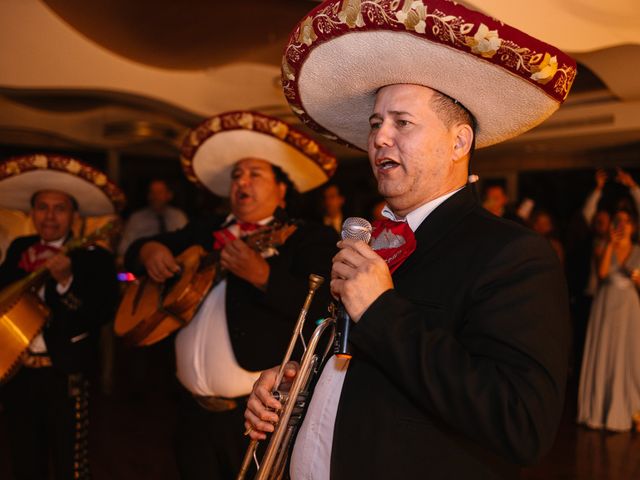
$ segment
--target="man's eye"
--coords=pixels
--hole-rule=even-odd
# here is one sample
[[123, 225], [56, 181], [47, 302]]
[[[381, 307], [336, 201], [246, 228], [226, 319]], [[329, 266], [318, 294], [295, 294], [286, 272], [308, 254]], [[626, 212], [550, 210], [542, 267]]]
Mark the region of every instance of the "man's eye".
[[397, 120], [396, 122], [398, 126], [402, 127], [407, 126], [411, 123], [410, 122], [406, 120]]
[[370, 123], [370, 129], [372, 130], [376, 130], [380, 128], [381, 124], [382, 123], [377, 122], [375, 123]]

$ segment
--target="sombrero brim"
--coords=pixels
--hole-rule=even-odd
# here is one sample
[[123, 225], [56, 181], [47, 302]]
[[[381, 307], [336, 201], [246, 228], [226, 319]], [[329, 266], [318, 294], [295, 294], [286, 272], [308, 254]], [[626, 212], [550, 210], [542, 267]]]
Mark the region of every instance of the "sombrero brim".
[[[368, 118], [372, 112], [377, 89], [390, 84], [418, 84], [437, 90], [459, 101], [473, 114], [477, 122], [476, 145], [480, 148], [517, 136], [542, 122], [558, 109], [568, 92], [576, 73], [575, 62], [555, 48], [481, 14], [452, 3], [436, 0], [409, 3], [411, 9], [403, 8], [403, 2], [381, 2], [371, 12], [356, 1], [341, 3], [333, 0], [318, 7], [294, 29], [283, 59], [283, 83], [286, 96], [294, 112], [311, 127], [332, 138], [366, 150], [369, 128]], [[415, 22], [422, 17], [422, 27]], [[424, 3], [424, 10], [415, 7]]]
[[84, 216], [97, 216], [111, 214], [121, 209], [124, 205], [124, 194], [116, 185], [109, 181], [105, 174], [94, 168], [75, 159], [61, 156], [39, 155], [31, 155], [10, 159], [0, 164], [0, 206], [10, 209], [28, 211], [31, 207], [31, 199], [34, 193], [47, 190], [63, 192], [73, 197], [78, 204], [79, 213]]
[[289, 176], [298, 191], [305, 192], [324, 184], [336, 169], [336, 159], [317, 144], [314, 140], [277, 119], [253, 112], [228, 112], [208, 120], [195, 129], [186, 137], [182, 152], [182, 164], [188, 179], [201, 184], [218, 196], [229, 196], [232, 168], [240, 160], [246, 158], [256, 158], [265, 160], [282, 168]]

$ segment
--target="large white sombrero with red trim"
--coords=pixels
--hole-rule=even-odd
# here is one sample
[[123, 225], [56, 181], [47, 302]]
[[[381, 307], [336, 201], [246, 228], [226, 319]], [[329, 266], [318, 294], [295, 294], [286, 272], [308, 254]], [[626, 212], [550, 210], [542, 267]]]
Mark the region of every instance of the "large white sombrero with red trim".
[[234, 164], [244, 158], [256, 158], [265, 160], [282, 168], [287, 173], [299, 192], [305, 192], [326, 182], [335, 172], [337, 165], [337, 159], [310, 137], [278, 119], [255, 112], [243, 111], [221, 113], [208, 119], [189, 132], [185, 138], [181, 152], [181, 163], [188, 179], [205, 187], [220, 196], [228, 196], [231, 182], [231, 172]]
[[282, 67], [284, 93], [292, 109], [306, 125], [335, 140], [366, 150], [369, 127], [368, 118], [372, 113], [376, 90], [386, 85], [407, 83], [427, 86], [448, 95], [462, 104], [473, 114], [477, 122], [476, 147], [485, 147], [516, 136], [538, 125], [555, 111], [566, 98], [576, 74], [576, 62], [559, 50], [495, 19], [446, 0], [330, 0], [324, 2], [308, 14], [295, 28], [285, 49]]
[[79, 160], [61, 155], [35, 154], [10, 158], [0, 163], [0, 206], [8, 209], [29, 211], [31, 207], [31, 197], [37, 192], [46, 190], [59, 191], [71, 196], [77, 201], [79, 214], [86, 216], [98, 216], [112, 214], [122, 209], [125, 203], [125, 196], [118, 186], [111, 182], [103, 172]]

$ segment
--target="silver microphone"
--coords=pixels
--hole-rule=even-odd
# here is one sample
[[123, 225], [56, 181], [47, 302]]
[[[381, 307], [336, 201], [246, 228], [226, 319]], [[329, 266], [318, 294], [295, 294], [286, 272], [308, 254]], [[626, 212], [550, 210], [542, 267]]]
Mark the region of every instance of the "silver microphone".
[[[341, 358], [351, 358], [351, 354], [348, 347], [348, 339], [351, 320], [343, 304], [339, 301], [336, 322], [334, 344], [334, 351], [335, 355]], [[341, 236], [343, 240], [348, 239], [361, 240], [368, 244], [370, 240], [372, 232], [372, 226], [366, 219], [358, 217], [349, 217], [344, 222], [342, 228]]]
[[359, 217], [348, 217], [343, 223], [341, 235], [342, 239], [348, 239], [361, 240], [368, 244], [371, 238], [372, 228], [370, 222], [363, 218]]

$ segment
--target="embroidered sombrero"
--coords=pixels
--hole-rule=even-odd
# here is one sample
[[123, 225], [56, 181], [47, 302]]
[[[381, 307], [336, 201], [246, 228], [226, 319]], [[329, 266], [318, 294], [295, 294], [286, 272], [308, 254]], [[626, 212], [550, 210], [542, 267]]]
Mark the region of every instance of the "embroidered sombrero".
[[368, 118], [372, 112], [376, 90], [386, 85], [403, 83], [423, 85], [442, 92], [464, 105], [477, 119], [476, 146], [485, 147], [516, 136], [536, 126], [553, 113], [566, 98], [576, 74], [576, 62], [559, 50], [495, 19], [446, 0], [327, 0], [309, 13], [295, 28], [284, 51], [282, 74], [284, 93], [292, 109], [308, 126], [337, 141], [366, 149], [369, 127]]
[[79, 213], [84, 216], [97, 216], [111, 214], [121, 210], [125, 202], [124, 194], [103, 172], [83, 162], [67, 156], [43, 154], [35, 154], [10, 158], [0, 163], [0, 206], [9, 209], [27, 211], [31, 208], [30, 202], [34, 193], [45, 190], [60, 191], [73, 197], [77, 201]]
[[208, 119], [189, 132], [185, 138], [181, 152], [181, 163], [188, 179], [205, 187], [220, 196], [229, 196], [232, 166], [239, 160], [246, 158], [256, 158], [265, 160], [280, 167], [288, 174], [298, 191], [304, 192], [314, 188], [327, 181], [333, 174], [337, 166], [337, 159], [307, 135], [293, 128], [281, 120], [255, 112], [241, 111], [221, 113]]

